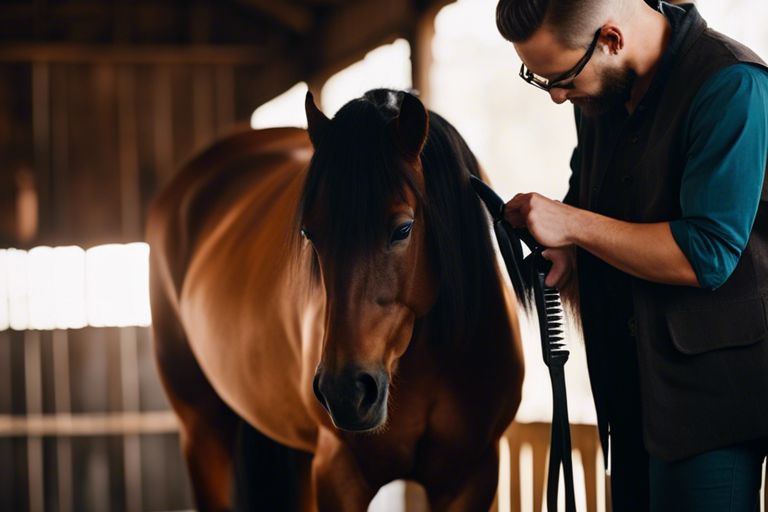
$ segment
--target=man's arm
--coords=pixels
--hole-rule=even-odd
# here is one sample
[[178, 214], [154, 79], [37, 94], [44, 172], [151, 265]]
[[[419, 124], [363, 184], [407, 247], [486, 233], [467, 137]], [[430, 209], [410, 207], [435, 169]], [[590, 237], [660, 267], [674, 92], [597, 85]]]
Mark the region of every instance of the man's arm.
[[611, 265], [633, 276], [650, 281], [676, 285], [699, 286], [697, 277], [690, 263], [672, 236], [670, 226], [668, 222], [644, 224], [624, 222], [581, 209], [574, 209], [572, 220], [573, 224], [571, 238], [574, 243]]
[[546, 247], [554, 248], [578, 245], [614, 267], [639, 278], [662, 283], [698, 286], [695, 272], [672, 236], [668, 222], [647, 224], [625, 222], [549, 199], [537, 193], [517, 194], [506, 206], [505, 213], [506, 219], [514, 226], [526, 226], [534, 237]]
[[623, 271], [640, 278], [657, 282], [716, 288], [729, 277], [747, 243], [758, 206], [768, 151], [768, 81], [763, 70], [744, 65], [735, 65], [722, 71], [703, 86], [692, 107], [685, 140], [689, 158], [684, 171], [680, 197], [682, 217], [671, 222], [642, 224], [624, 222], [553, 201], [537, 194], [520, 194], [507, 204], [506, 215], [513, 225], [526, 226], [541, 243], [549, 248], [576, 244]]

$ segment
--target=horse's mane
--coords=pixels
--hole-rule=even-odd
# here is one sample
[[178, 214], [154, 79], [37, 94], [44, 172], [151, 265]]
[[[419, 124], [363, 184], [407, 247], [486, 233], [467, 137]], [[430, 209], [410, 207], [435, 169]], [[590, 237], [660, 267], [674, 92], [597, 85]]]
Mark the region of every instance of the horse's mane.
[[[328, 241], [334, 245], [327, 249], [341, 269], [348, 262], [371, 253], [387, 228], [386, 207], [391, 197], [402, 196], [405, 185], [418, 195], [418, 190], [387, 130], [387, 122], [398, 115], [403, 92], [376, 88], [341, 108], [331, 122], [333, 126], [320, 142], [310, 164], [297, 215], [299, 222], [321, 196], [329, 218], [338, 220], [329, 227]], [[490, 298], [501, 300], [501, 293], [493, 293], [488, 284], [500, 287], [487, 215], [469, 183], [470, 174], [480, 177], [480, 170], [476, 158], [456, 129], [440, 115], [430, 111], [428, 138], [421, 155], [427, 197], [418, 196], [419, 204], [423, 206], [432, 260], [436, 262], [440, 290], [435, 307], [430, 314], [437, 315], [435, 325], [442, 328], [439, 339], [457, 341], [472, 333]], [[313, 280], [318, 280], [317, 260], [313, 264]]]

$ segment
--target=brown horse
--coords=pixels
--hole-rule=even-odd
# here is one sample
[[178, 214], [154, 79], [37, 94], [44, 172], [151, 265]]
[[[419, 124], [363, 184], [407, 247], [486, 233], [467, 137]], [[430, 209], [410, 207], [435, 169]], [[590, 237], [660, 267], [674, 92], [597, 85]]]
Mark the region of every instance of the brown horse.
[[[151, 247], [151, 296], [157, 361], [172, 405], [180, 419], [182, 443], [199, 510], [231, 510], [231, 489], [237, 476], [235, 498], [242, 506], [265, 510], [364, 511], [380, 487], [395, 479], [411, 479], [424, 485], [432, 510], [481, 511], [491, 506], [497, 483], [498, 441], [519, 407], [523, 368], [514, 298], [507, 293], [495, 261], [486, 215], [469, 184], [469, 174], [480, 174], [477, 162], [456, 129], [410, 94], [380, 88], [346, 104], [330, 121], [307, 95], [308, 131], [288, 128], [244, 132], [220, 141], [187, 164], [160, 195], [151, 209], [148, 230]], [[273, 455], [293, 457], [291, 465], [281, 464]], [[294, 479], [282, 476], [280, 468], [293, 470]]]

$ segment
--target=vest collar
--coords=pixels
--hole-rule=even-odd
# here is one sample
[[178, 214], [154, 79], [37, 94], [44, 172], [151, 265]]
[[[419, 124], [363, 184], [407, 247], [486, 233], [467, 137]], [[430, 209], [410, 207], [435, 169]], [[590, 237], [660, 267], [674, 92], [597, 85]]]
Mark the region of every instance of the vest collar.
[[657, 71], [648, 90], [637, 107], [643, 109], [650, 107], [651, 103], [657, 99], [661, 93], [667, 80], [681, 58], [688, 52], [695, 41], [708, 26], [699, 13], [694, 4], [674, 5], [663, 1], [658, 4], [658, 9], [667, 19], [671, 27], [672, 33], [667, 47], [661, 57]]

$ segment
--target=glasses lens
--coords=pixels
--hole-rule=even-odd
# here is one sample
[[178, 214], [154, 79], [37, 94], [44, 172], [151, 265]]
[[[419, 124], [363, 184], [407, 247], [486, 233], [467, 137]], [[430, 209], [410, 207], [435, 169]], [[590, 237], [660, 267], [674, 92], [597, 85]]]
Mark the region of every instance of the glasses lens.
[[549, 89], [550, 83], [548, 79], [544, 77], [537, 75], [533, 73], [523, 64], [521, 71], [521, 76], [529, 83], [543, 89]]

